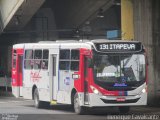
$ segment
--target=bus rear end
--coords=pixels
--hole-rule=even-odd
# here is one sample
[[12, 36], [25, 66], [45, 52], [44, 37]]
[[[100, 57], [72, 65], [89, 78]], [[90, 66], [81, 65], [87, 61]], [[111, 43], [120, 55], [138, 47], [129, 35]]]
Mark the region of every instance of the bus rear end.
[[21, 47], [19, 48], [13, 48], [12, 53], [12, 94], [16, 97], [18, 97], [22, 96], [22, 91], [23, 93], [22, 88], [22, 83], [23, 85], [22, 81], [23, 83], [22, 79], [22, 75], [23, 69], [22, 70], [23, 62], [23, 48]]

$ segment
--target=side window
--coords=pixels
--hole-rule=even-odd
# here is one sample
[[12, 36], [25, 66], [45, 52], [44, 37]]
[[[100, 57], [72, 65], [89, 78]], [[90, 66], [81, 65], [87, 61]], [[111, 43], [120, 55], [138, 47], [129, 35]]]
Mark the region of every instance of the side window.
[[42, 69], [47, 70], [48, 70], [48, 63], [49, 51], [47, 50], [43, 50], [42, 64]]
[[61, 60], [65, 60], [68, 59], [69, 61], [70, 57], [70, 50], [60, 50], [60, 58]]
[[33, 59], [33, 50], [25, 50], [25, 54], [24, 63], [24, 68], [27, 69], [33, 69], [33, 62], [34, 64]]
[[70, 68], [70, 50], [60, 50], [60, 67], [59, 65], [60, 69], [61, 70], [69, 70]]
[[47, 50], [43, 50], [43, 59], [48, 59], [49, 55], [49, 51]]
[[79, 55], [79, 50], [71, 50], [71, 70], [74, 71], [79, 71], [79, 59], [80, 53]]
[[41, 69], [42, 57], [42, 50], [35, 50], [34, 53], [34, 69]]
[[34, 64], [33, 60], [24, 60], [24, 68], [27, 69], [33, 69], [33, 62]]
[[33, 59], [33, 50], [25, 50], [25, 59]]
[[71, 59], [74, 60], [79, 60], [79, 50], [71, 50]]
[[34, 59], [42, 59], [42, 50], [35, 50], [34, 55]]
[[71, 61], [71, 70], [74, 71], [79, 71], [79, 61]]

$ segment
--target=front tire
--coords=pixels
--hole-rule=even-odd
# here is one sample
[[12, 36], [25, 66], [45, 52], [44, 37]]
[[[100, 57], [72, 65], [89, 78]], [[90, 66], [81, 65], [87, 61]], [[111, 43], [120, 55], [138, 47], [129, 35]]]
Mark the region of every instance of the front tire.
[[80, 114], [84, 114], [84, 109], [81, 105], [80, 107], [80, 101], [78, 95], [78, 94], [77, 92], [74, 96], [74, 109], [75, 113]]

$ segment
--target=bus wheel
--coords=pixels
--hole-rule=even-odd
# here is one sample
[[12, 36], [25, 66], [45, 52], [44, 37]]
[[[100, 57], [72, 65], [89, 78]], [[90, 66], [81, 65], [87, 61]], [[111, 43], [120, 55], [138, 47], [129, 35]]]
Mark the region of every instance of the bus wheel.
[[119, 109], [120, 113], [125, 114], [129, 112], [130, 111], [130, 107], [128, 106], [120, 106]]
[[40, 108], [42, 103], [41, 102], [39, 99], [39, 95], [37, 87], [34, 91], [34, 103], [36, 108]]
[[74, 107], [75, 113], [79, 114], [83, 114], [84, 112], [84, 108], [81, 106], [80, 105], [78, 94], [77, 92], [74, 96]]

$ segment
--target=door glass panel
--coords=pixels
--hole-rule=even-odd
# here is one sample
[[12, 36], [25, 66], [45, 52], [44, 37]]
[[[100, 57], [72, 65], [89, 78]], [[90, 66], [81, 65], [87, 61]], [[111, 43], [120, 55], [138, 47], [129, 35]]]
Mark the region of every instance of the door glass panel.
[[53, 59], [53, 76], [56, 76], [56, 56], [54, 56]]

